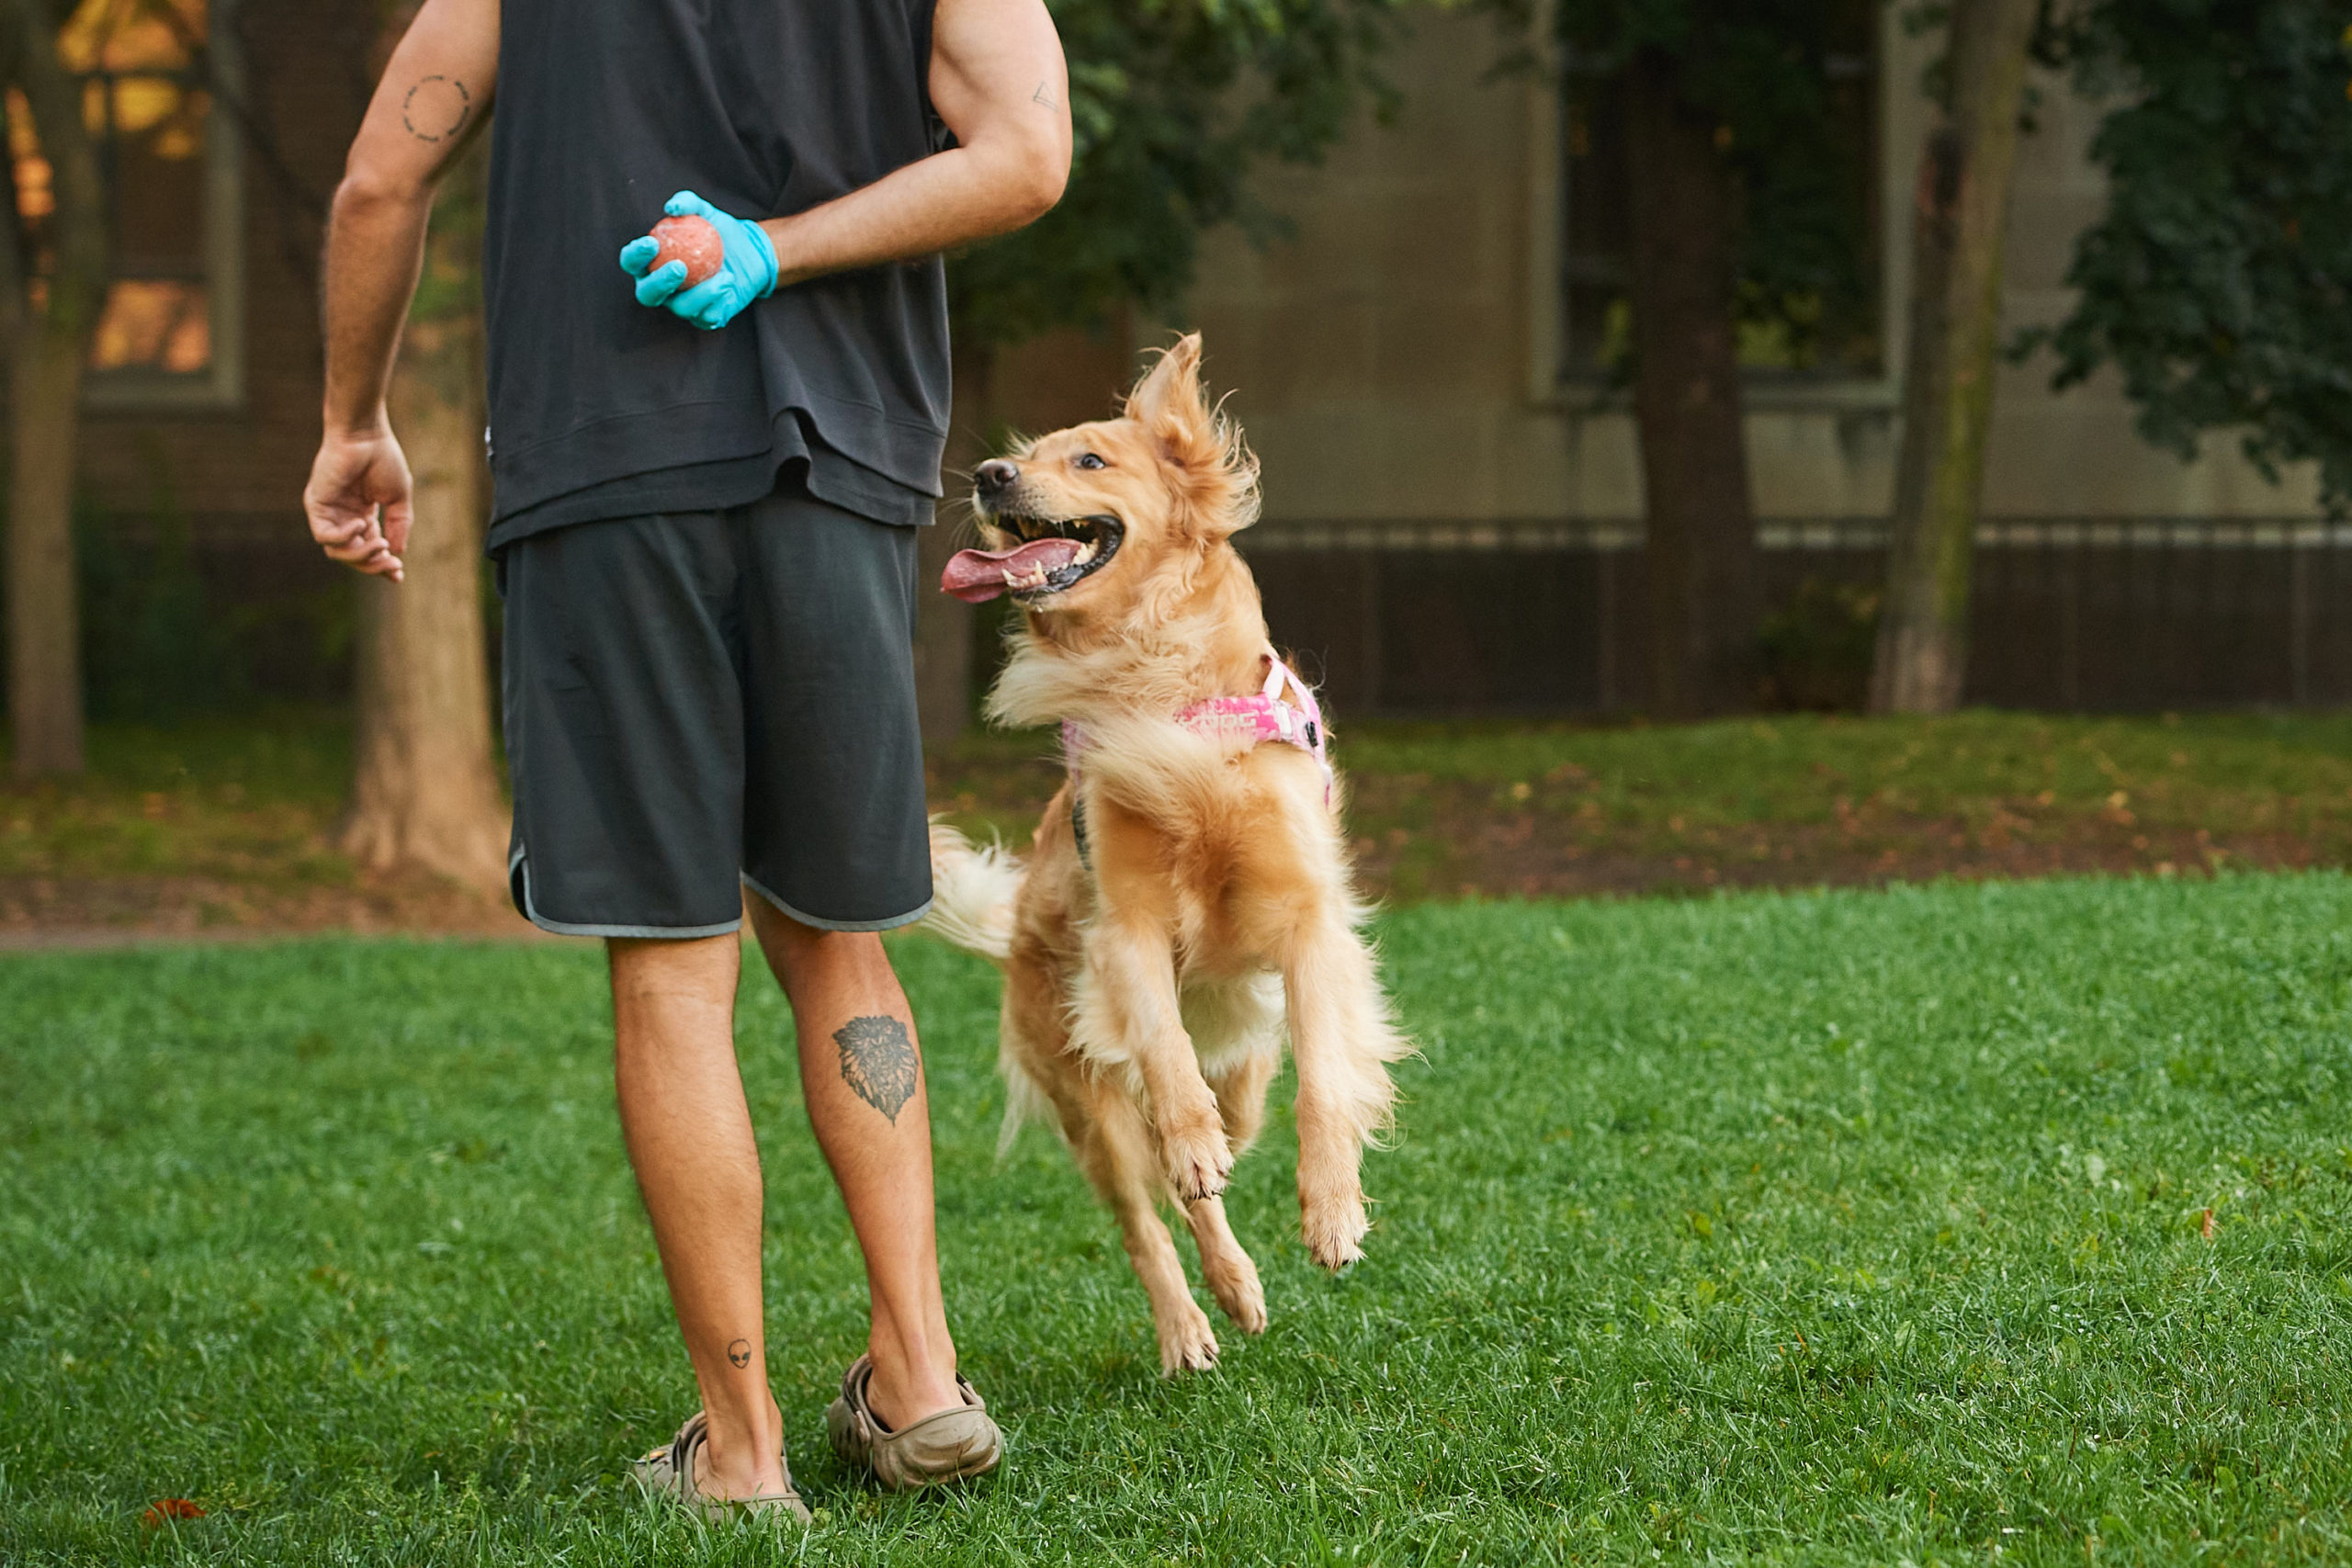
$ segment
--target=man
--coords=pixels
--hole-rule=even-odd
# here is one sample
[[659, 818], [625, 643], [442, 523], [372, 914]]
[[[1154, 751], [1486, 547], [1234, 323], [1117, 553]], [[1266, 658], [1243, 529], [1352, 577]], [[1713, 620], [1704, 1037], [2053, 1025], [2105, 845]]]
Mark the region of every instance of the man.
[[[946, 421], [948, 363], [941, 251], [1028, 223], [1058, 199], [1070, 158], [1065, 63], [1038, 0], [426, 0], [383, 73], [335, 197], [327, 248], [325, 433], [304, 498], [314, 536], [332, 558], [399, 581], [411, 478], [385, 412], [386, 384], [419, 265], [434, 183], [496, 107], [484, 254], [495, 507], [490, 538], [506, 600], [503, 717], [516, 806], [510, 874], [517, 908], [542, 927], [607, 941], [620, 1117], [704, 1406], [639, 1472], [648, 1484], [707, 1512], [739, 1507], [801, 1516], [765, 1371], [760, 1258], [763, 1186], [731, 1037], [743, 909], [794, 1010], [808, 1111], [854, 1223], [870, 1278], [871, 1337], [828, 1419], [837, 1450], [898, 1488], [973, 1474], [995, 1465], [1000, 1435], [956, 1370], [937, 1275], [927, 1104], [911, 1014], [876, 934], [925, 910], [931, 891], [910, 657], [916, 525], [930, 521]], [[641, 238], [665, 208], [711, 220], [724, 243], [719, 275], [691, 286]]]

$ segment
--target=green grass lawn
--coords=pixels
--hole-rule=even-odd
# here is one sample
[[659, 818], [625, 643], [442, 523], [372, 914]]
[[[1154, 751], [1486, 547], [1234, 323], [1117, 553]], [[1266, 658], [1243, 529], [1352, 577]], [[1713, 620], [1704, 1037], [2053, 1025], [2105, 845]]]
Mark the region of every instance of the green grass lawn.
[[[966, 1367], [1002, 1416], [1013, 1446], [1002, 1478], [948, 1496], [884, 1498], [859, 1487], [823, 1453], [820, 1410], [862, 1335], [862, 1285], [847, 1228], [803, 1123], [774, 987], [747, 983], [741, 1038], [768, 1164], [772, 1354], [797, 1472], [822, 1522], [782, 1547], [649, 1514], [615, 1484], [624, 1458], [669, 1432], [693, 1400], [612, 1114], [597, 955], [588, 949], [348, 942], [9, 958], [0, 976], [0, 1562], [273, 1563], [1523, 1562], [1674, 1558], [1870, 1562], [2343, 1562], [2352, 1557], [2352, 881], [2316, 874], [1971, 886], [1629, 903], [1423, 905], [1385, 919], [1388, 971], [1424, 1057], [1405, 1064], [1398, 1138], [1367, 1166], [1379, 1216], [1366, 1263], [1339, 1280], [1316, 1273], [1296, 1246], [1286, 1117], [1238, 1171], [1233, 1215], [1264, 1268], [1274, 1326], [1208, 1375], [1161, 1382], [1143, 1300], [1105, 1218], [1051, 1138], [1035, 1131], [996, 1166], [992, 975], [921, 937], [895, 944], [927, 1037], [938, 1126], [944, 1268]], [[208, 1517], [149, 1532], [141, 1508], [177, 1495]]]
[[[1872, 808], [1986, 826], [2005, 808], [2065, 820], [2128, 813], [2150, 825], [2309, 830], [2352, 809], [2352, 715], [2329, 713], [2086, 716], [1973, 710], [1936, 718], [1784, 715], [1669, 726], [1638, 724], [1368, 721], [1337, 730], [1335, 757], [1360, 786], [1375, 780], [1424, 795], [1467, 785], [1492, 809], [1581, 814], [1663, 846], [1700, 830], [1763, 823], [1825, 824]], [[1023, 795], [1055, 777], [1050, 767], [1033, 779], [1011, 771], [1054, 749], [1045, 734], [976, 735], [935, 759], [934, 794], [984, 818], [994, 799]]]
[[79, 779], [0, 786], [0, 876], [195, 875], [283, 882], [348, 881], [352, 868], [322, 842], [346, 795], [349, 763], [348, 725], [339, 715], [322, 709], [288, 708], [234, 718], [205, 718], [170, 726], [100, 724], [89, 729], [89, 771]]
[[1921, 816], [1989, 819], [1996, 802], [2031, 802], [2047, 811], [2095, 816], [2127, 807], [2147, 821], [2195, 823], [2259, 800], [2266, 807], [2243, 826], [2286, 826], [2352, 803], [2352, 719], [2344, 715], [2232, 713], [2152, 716], [2070, 716], [1973, 710], [1937, 718], [1866, 718], [1832, 715], [1792, 715], [1666, 727], [1375, 725], [1351, 744], [1352, 766], [1374, 774], [1496, 786], [1504, 799], [1567, 797], [1624, 825], [1665, 829], [1678, 817], [1685, 829], [1767, 821], [1825, 822], [1871, 803]]

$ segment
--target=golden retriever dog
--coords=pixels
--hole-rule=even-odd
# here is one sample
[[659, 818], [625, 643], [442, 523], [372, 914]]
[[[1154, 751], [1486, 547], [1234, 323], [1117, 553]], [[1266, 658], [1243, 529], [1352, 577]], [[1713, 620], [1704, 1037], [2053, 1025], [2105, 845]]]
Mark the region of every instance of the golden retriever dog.
[[1212, 1367], [1219, 1351], [1157, 1205], [1170, 1199], [1190, 1223], [1209, 1291], [1244, 1333], [1262, 1332], [1268, 1319], [1257, 1269], [1228, 1226], [1221, 1197], [1236, 1156], [1257, 1137], [1285, 1037], [1295, 1063], [1299, 1199], [1306, 1247], [1328, 1269], [1356, 1260], [1368, 1224], [1359, 1174], [1362, 1149], [1388, 1118], [1394, 1093], [1385, 1065], [1406, 1055], [1366, 946], [1315, 699], [1272, 651], [1254, 580], [1230, 542], [1257, 514], [1256, 464], [1234, 427], [1204, 400], [1197, 335], [1169, 349], [1130, 393], [1121, 417], [1046, 434], [977, 470], [975, 505], [985, 548], [957, 554], [942, 588], [974, 602], [1009, 592], [1021, 612], [989, 711], [1001, 723], [1062, 726], [1069, 776], [1047, 807], [1025, 861], [935, 828], [933, 930], [1004, 969], [1000, 1063], [1010, 1090], [1007, 1143], [1026, 1115], [1051, 1111], [1079, 1164], [1117, 1218], [1130, 1259], [1149, 1296], [1164, 1371]]

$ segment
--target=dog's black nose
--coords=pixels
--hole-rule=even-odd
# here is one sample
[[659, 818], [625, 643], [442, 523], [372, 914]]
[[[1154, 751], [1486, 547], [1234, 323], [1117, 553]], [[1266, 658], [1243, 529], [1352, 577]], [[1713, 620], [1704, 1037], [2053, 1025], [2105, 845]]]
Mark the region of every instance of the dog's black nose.
[[1020, 470], [1016, 464], [1007, 459], [999, 458], [983, 461], [974, 472], [978, 488], [985, 496], [1001, 493], [1020, 479]]

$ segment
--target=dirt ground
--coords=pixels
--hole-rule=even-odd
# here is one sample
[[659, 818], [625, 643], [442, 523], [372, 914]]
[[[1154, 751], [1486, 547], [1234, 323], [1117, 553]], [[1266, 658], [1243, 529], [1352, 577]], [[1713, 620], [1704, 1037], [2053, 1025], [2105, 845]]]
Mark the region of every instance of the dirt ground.
[[1427, 786], [1400, 800], [1393, 779], [1374, 779], [1359, 785], [1357, 824], [1402, 816], [1409, 804], [1425, 826], [1396, 825], [1354, 840], [1358, 866], [1367, 886], [1384, 896], [1575, 897], [1703, 892], [1717, 887], [1870, 886], [1952, 878], [1973, 880], [2098, 874], [2208, 874], [2222, 867], [2301, 868], [2330, 863], [2333, 843], [2284, 831], [2214, 834], [2210, 829], [2171, 829], [2098, 818], [2041, 818], [2030, 799], [1997, 812], [1992, 824], [1910, 813], [1869, 802], [1827, 822], [1759, 822], [1675, 830], [1635, 830], [1570, 813], [1495, 809], [1484, 785]]
[[[1668, 896], [1736, 887], [1799, 887], [2096, 874], [2205, 876], [2227, 868], [2297, 869], [2352, 863], [2352, 723], [2230, 719], [2182, 730], [2175, 721], [2078, 721], [1977, 715], [1910, 729], [1830, 723], [1683, 730], [1374, 736], [1357, 750], [1347, 812], [1362, 885], [1379, 900]], [[227, 765], [183, 767], [160, 791], [141, 781], [0, 794], [0, 949], [263, 937], [323, 931], [547, 940], [511, 910], [502, 892], [358, 871], [331, 850], [339, 791], [330, 758], [314, 782], [269, 793], [207, 780]], [[1048, 740], [989, 736], [950, 749], [929, 764], [933, 807], [966, 829], [1023, 845], [1062, 774]]]
[[361, 874], [347, 885], [290, 887], [269, 883], [173, 875], [0, 877], [0, 950], [114, 945], [137, 941], [227, 941], [334, 931], [363, 935], [414, 934], [493, 938], [540, 938], [543, 934], [515, 915], [505, 900], [431, 877], [372, 877]]
[[[2275, 831], [2214, 835], [2208, 829], [2154, 829], [2111, 822], [2017, 823], [1986, 830], [1959, 819], [1864, 807], [1829, 824], [1778, 822], [1698, 829], [1664, 837], [1551, 812], [1495, 809], [1484, 784], [1401, 786], [1394, 779], [1358, 780], [1351, 816], [1356, 867], [1365, 889], [1382, 899], [1471, 897], [1580, 897], [1703, 892], [1717, 887], [1876, 886], [1950, 877], [1971, 880], [2101, 874], [2205, 874], [2223, 867], [2285, 869], [2335, 863], [2331, 840]], [[966, 813], [993, 826], [1001, 812]], [[1017, 844], [1025, 834], [1008, 827], [1003, 837]]]
[[[1613, 841], [1611, 831], [1535, 812], [1498, 813], [1466, 802], [1434, 811], [1435, 827], [1390, 829], [1353, 840], [1362, 883], [1376, 897], [1582, 897], [1701, 893], [1722, 887], [1871, 886], [1951, 877], [1969, 880], [2098, 874], [2205, 875], [2222, 867], [2274, 869], [2332, 863], [2324, 846], [2290, 833], [2251, 833], [2217, 840], [2207, 831], [2145, 834], [2121, 825], [2052, 838], [1974, 831], [1960, 820], [1880, 814], [1844, 824], [1766, 824], [1695, 832], [1673, 850]], [[231, 940], [325, 931], [526, 939], [540, 937], [503, 899], [432, 879], [360, 876], [344, 886], [295, 887], [187, 876], [0, 878], [0, 949], [109, 944], [134, 940]]]

